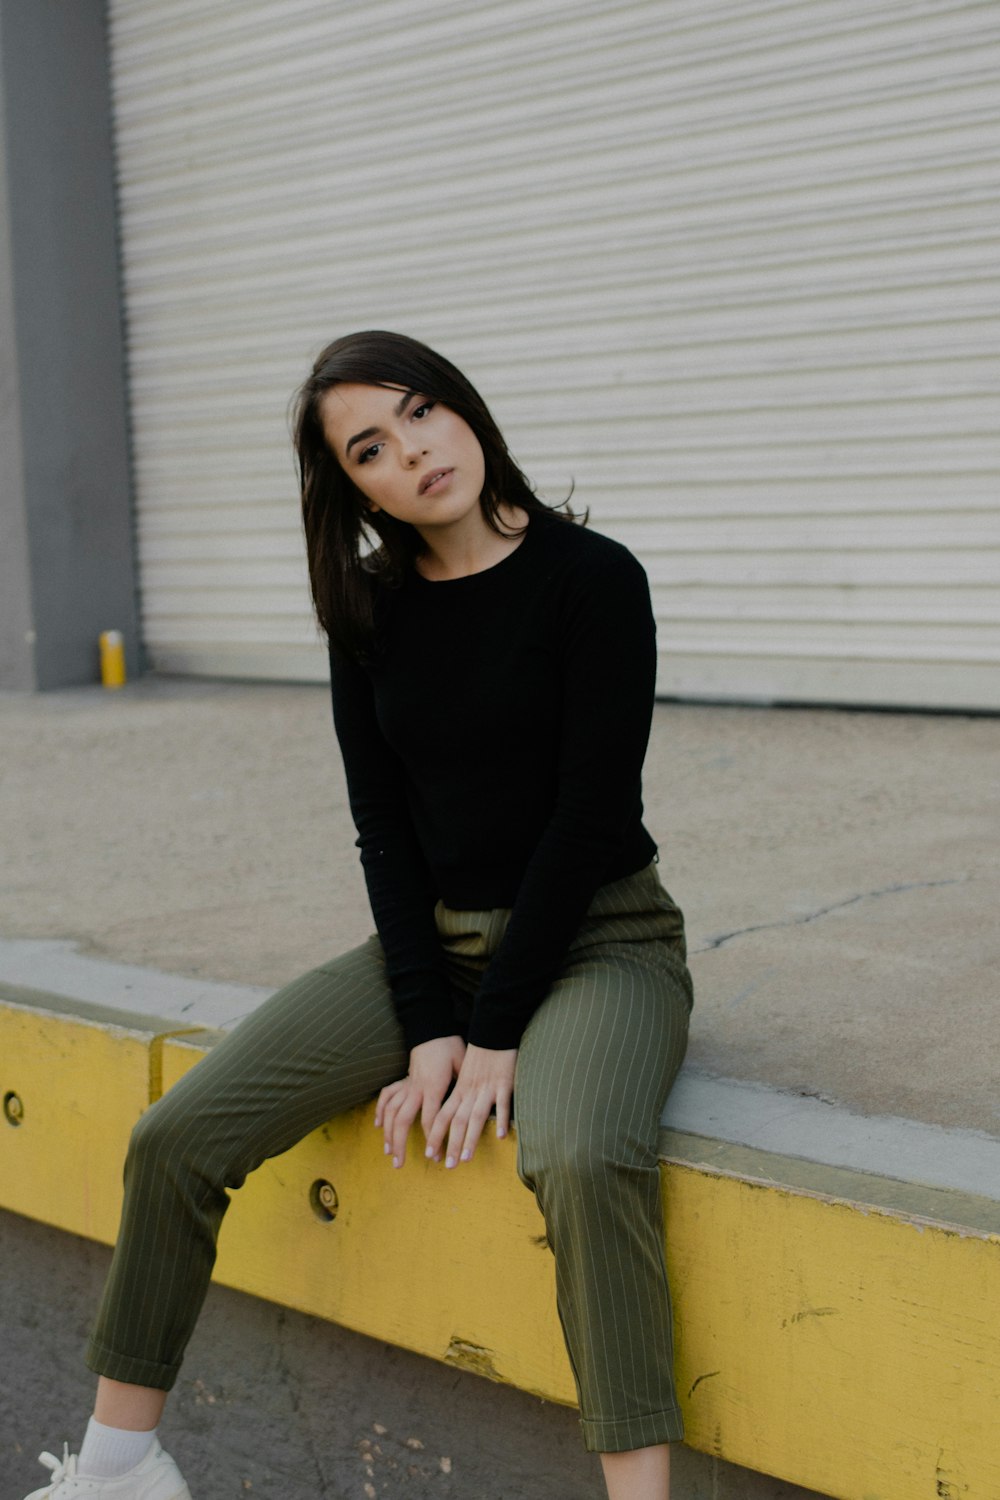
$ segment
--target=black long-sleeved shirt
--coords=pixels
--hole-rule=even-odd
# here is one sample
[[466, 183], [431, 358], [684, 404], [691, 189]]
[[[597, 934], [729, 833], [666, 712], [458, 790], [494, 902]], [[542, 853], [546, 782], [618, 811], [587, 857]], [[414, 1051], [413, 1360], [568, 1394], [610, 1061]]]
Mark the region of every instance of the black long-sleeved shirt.
[[468, 1040], [491, 1049], [514, 1048], [552, 981], [599, 886], [644, 868], [657, 848], [642, 823], [641, 769], [649, 734], [655, 679], [655, 632], [645, 572], [626, 547], [552, 513], [534, 513], [520, 546], [483, 572], [452, 580], [429, 582], [413, 571], [398, 590], [379, 587], [376, 610], [379, 650], [363, 667], [331, 652], [333, 710], [371, 905], [386, 957], [394, 1001], [409, 1046], [457, 1031], [445, 959], [433, 918], [436, 901], [457, 909], [512, 908], [509, 925], [475, 995]]

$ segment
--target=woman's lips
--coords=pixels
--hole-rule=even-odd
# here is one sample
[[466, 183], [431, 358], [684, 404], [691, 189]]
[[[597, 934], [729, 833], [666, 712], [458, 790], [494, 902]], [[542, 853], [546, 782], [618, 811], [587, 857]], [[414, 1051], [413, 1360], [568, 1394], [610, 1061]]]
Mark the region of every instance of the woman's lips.
[[424, 495], [436, 493], [453, 472], [452, 468], [439, 468], [428, 472], [420, 481], [419, 494]]

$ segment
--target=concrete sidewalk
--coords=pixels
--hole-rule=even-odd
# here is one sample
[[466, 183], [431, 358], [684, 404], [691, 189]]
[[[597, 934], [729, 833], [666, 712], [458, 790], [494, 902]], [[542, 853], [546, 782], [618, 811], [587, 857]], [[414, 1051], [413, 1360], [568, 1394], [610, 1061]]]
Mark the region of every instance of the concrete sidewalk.
[[[1000, 1227], [1000, 1103], [996, 1094], [1000, 720], [989, 719], [657, 705], [646, 777], [647, 822], [660, 843], [663, 878], [686, 911], [697, 994], [690, 1053], [664, 1119], [674, 1130], [749, 1149], [799, 1163], [811, 1190], [838, 1193], [823, 1171], [871, 1174], [860, 1201], [874, 1203], [892, 1184], [923, 1184], [920, 1211], [990, 1233]], [[227, 1028], [282, 982], [358, 941], [372, 928], [324, 688], [148, 679], [113, 694], [89, 688], [33, 697], [0, 694], [0, 982], [100, 1007]], [[172, 1403], [167, 1437], [207, 1500], [225, 1500], [224, 1468], [246, 1489], [290, 1499], [351, 1493], [382, 1451], [389, 1493], [466, 1494], [473, 1500], [578, 1500], [603, 1493], [595, 1464], [579, 1450], [574, 1414], [301, 1315], [213, 1286], [190, 1369]], [[32, 1454], [82, 1428], [91, 1386], [78, 1352], [108, 1260], [104, 1249], [4, 1213], [0, 1233], [8, 1267], [0, 1321], [20, 1378], [0, 1439], [12, 1486], [0, 1500], [16, 1500], [37, 1478]], [[805, 1500], [806, 1491], [681, 1446], [675, 1454], [679, 1491], [693, 1500]], [[72, 1349], [46, 1338], [36, 1313], [54, 1284]], [[451, 1458], [411, 1463], [424, 1448]]]
[[[996, 1088], [1000, 959], [1000, 719], [658, 704], [646, 772], [647, 823], [661, 844], [661, 873], [686, 914], [697, 995], [686, 1074], [780, 1090], [789, 1109], [788, 1138], [799, 1130], [796, 1096], [862, 1116], [890, 1117], [1000, 1137], [1000, 1098]], [[4, 852], [0, 889], [0, 979], [95, 999], [121, 985], [120, 1003], [188, 1014], [172, 981], [95, 967], [94, 958], [204, 982], [198, 1017], [216, 1025], [253, 1004], [242, 987], [270, 989], [360, 940], [372, 929], [324, 688], [222, 683], [149, 677], [113, 694], [91, 687], [39, 696], [0, 695], [0, 805]]]

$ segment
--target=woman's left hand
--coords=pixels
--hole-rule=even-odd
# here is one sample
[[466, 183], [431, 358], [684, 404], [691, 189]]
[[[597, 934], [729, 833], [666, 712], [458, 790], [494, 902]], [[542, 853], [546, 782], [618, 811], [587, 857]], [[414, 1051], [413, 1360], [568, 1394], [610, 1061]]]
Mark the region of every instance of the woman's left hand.
[[517, 1050], [491, 1050], [469, 1044], [452, 1092], [439, 1109], [427, 1139], [426, 1156], [439, 1160], [446, 1132], [449, 1138], [445, 1166], [454, 1167], [461, 1161], [471, 1160], [491, 1110], [496, 1107], [497, 1136], [503, 1138], [509, 1130]]

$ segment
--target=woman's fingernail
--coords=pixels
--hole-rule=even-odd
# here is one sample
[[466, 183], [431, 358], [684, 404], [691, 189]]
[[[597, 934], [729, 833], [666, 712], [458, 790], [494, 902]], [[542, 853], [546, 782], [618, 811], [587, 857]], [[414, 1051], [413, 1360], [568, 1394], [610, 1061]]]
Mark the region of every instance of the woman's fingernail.
[[392, 1159], [392, 1163], [395, 1168], [397, 1168], [400, 1166], [400, 1162], [399, 1158], [394, 1156]]
[[449, 1155], [446, 1159], [445, 1164], [446, 1168], [454, 1168], [456, 1164], [455, 1158]]
[[434, 1154], [432, 1149], [428, 1146], [425, 1150], [425, 1158], [433, 1158]]
[[470, 1161], [472, 1153], [468, 1150], [464, 1150], [461, 1154], [461, 1161]]
[[389, 1155], [391, 1151], [390, 1145], [386, 1143], [384, 1146], [384, 1154]]

